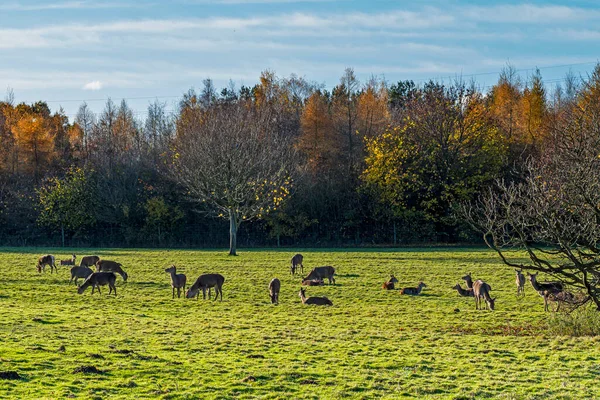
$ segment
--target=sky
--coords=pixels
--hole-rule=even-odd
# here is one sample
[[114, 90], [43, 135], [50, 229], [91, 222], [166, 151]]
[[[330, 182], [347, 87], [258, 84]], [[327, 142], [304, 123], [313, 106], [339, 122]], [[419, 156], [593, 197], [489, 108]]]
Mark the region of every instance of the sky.
[[309, 0], [97, 0], [0, 0], [0, 100], [5, 89], [11, 88], [17, 102], [47, 101], [53, 111], [62, 107], [70, 118], [74, 117], [80, 104], [85, 100], [93, 111], [100, 112], [109, 97], [118, 102], [125, 98], [137, 117], [144, 118], [148, 104], [157, 100], [167, 103], [167, 110], [174, 110], [178, 98], [190, 88], [201, 89], [203, 79], [211, 78], [218, 88], [225, 87], [231, 79], [238, 87], [255, 85], [262, 71], [269, 69], [284, 78], [294, 73], [329, 89], [336, 85], [345, 68], [352, 67], [362, 83], [374, 75], [391, 83], [407, 79], [420, 83], [427, 80], [450, 81], [455, 78], [475, 79], [484, 91], [496, 82], [500, 70], [510, 64], [526, 79], [538, 66], [549, 89], [562, 82], [568, 70], [585, 77], [600, 59], [600, 2], [589, 0], [556, 2], [546, 1], [515, 2], [479, 1]]

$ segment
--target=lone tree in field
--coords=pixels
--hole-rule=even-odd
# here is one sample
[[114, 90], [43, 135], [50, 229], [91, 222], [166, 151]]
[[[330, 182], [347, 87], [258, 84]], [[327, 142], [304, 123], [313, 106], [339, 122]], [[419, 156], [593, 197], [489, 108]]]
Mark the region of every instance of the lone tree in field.
[[[578, 288], [587, 294], [586, 301], [591, 300], [600, 311], [600, 102], [600, 64], [577, 98], [558, 109], [550, 124], [550, 137], [546, 139], [548, 144], [539, 157], [528, 163], [523, 181], [510, 183], [502, 182], [484, 195], [478, 203], [463, 208], [464, 214], [472, 225], [481, 231], [488, 246], [498, 252], [503, 262], [508, 265], [546, 273], [574, 288]], [[523, 266], [519, 257], [523, 249], [530, 261]]]
[[230, 223], [230, 255], [236, 255], [237, 232], [242, 222], [260, 218], [278, 207], [288, 195], [292, 180], [291, 173], [295, 163], [295, 152], [291, 143], [291, 136], [277, 128], [277, 113], [259, 108], [249, 100], [232, 103], [213, 104], [208, 108], [203, 108], [191, 101], [181, 112], [175, 141], [171, 172], [175, 180], [187, 190], [187, 195], [194, 201], [208, 206], [210, 212], [215, 216], [228, 219]]

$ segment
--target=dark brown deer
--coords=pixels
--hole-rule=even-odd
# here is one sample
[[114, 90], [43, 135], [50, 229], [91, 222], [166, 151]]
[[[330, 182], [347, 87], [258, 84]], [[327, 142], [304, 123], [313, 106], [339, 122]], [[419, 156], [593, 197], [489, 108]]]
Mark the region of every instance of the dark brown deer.
[[547, 311], [549, 310], [548, 303], [550, 297], [556, 295], [564, 290], [564, 286], [562, 282], [537, 282], [537, 277], [538, 273], [532, 274], [528, 272], [528, 277], [533, 287], [544, 300], [544, 310]]
[[63, 266], [75, 266], [76, 256], [77, 255], [73, 254], [71, 259], [63, 260], [60, 261], [60, 265]]
[[515, 280], [517, 288], [517, 296], [521, 295], [525, 295], [524, 294], [525, 277], [522, 273], [522, 269], [517, 270], [516, 268], [515, 270], [516, 274], [516, 278]]
[[38, 260], [36, 266], [38, 273], [40, 273], [45, 270], [45, 266], [50, 266], [52, 274], [55, 269], [57, 272], [57, 268], [55, 264], [55, 257], [52, 255], [48, 254], [48, 255], [41, 256]]
[[84, 266], [91, 267], [95, 266], [96, 264], [100, 259], [100, 257], [95, 255], [91, 256], [83, 256], [80, 262], [80, 266]]
[[326, 277], [329, 281], [329, 284], [335, 284], [335, 277], [334, 279], [335, 269], [331, 266], [320, 266], [322, 267], [317, 267], [312, 270], [306, 278], [303, 278], [303, 281], [308, 280], [319, 279], [324, 280]]
[[292, 257], [291, 262], [291, 274], [294, 275], [298, 269], [300, 270], [300, 274], [303, 275], [303, 255], [299, 254], [297, 254]]
[[116, 286], [115, 285], [116, 279], [116, 275], [112, 272], [95, 272], [90, 275], [78, 289], [78, 293], [81, 294], [88, 288], [86, 287], [92, 286], [92, 296], [96, 288], [101, 295], [100, 286], [108, 285], [110, 289], [109, 291], [109, 295], [114, 291], [115, 296], [117, 296]]
[[394, 290], [395, 288], [395, 283], [399, 282], [398, 281], [393, 274], [392, 276], [391, 274], [390, 278], [391, 279], [383, 284], [382, 288], [386, 290]]
[[[194, 284], [190, 287], [186, 293], [186, 298], [199, 297], [199, 291], [202, 290], [203, 295], [203, 299], [206, 299], [206, 290], [215, 287], [215, 301], [220, 294], [220, 299], [222, 302], [222, 286], [225, 280], [223, 276], [219, 274], [203, 274], [196, 280]], [[210, 297], [210, 291], [209, 293], [209, 299]]]
[[93, 272], [93, 270], [88, 267], [83, 266], [75, 266], [71, 268], [71, 277], [70, 281], [71, 283], [74, 279], [76, 285], [79, 278], [87, 279]]
[[400, 294], [405, 295], [419, 295], [424, 287], [427, 287], [425, 283], [424, 282], [420, 282], [416, 288], [414, 287], [409, 287], [403, 288], [400, 290]]
[[280, 285], [280, 280], [276, 278], [275, 278], [270, 281], [269, 286], [269, 291], [272, 304], [278, 304], [279, 295], [281, 284]]
[[495, 303], [496, 298], [491, 298], [489, 293], [490, 287], [488, 284], [481, 280], [478, 280], [473, 283], [473, 291], [476, 305], [476, 309], [481, 309], [481, 298], [485, 299], [485, 301], [490, 311], [494, 311]]
[[305, 295], [305, 290], [301, 287], [299, 295], [301, 299], [303, 304], [314, 305], [333, 305], [333, 303], [326, 297], [313, 297], [307, 298]]
[[165, 269], [165, 272], [169, 273], [171, 278], [172, 293], [172, 297], [174, 300], [175, 289], [177, 289], [178, 298], [180, 298], [182, 288], [185, 292], [186, 278], [186, 274], [176, 274], [176, 266], [172, 265], [171, 267]]
[[99, 272], [103, 271], [104, 272], [114, 272], [120, 274], [123, 279], [126, 282], [128, 278], [128, 274], [122, 269], [122, 264], [113, 261], [105, 260], [99, 260], [96, 264], [96, 271]]
[[473, 289], [463, 289], [458, 283], [452, 288], [455, 289], [456, 289], [459, 295], [465, 297], [474, 297]]

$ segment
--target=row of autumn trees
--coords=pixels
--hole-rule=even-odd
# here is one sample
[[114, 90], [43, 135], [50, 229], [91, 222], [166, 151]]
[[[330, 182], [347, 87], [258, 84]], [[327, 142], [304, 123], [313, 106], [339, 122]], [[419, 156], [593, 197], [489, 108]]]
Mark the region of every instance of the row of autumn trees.
[[123, 101], [118, 105], [108, 100], [102, 112], [94, 114], [85, 103], [71, 122], [61, 109], [53, 114], [46, 103], [15, 104], [10, 92], [0, 106], [0, 245], [58, 244], [104, 246], [224, 246], [229, 238], [244, 246], [279, 245], [327, 246], [479, 241], [478, 236], [454, 213], [459, 204], [473, 199], [496, 180], [519, 181], [527, 159], [543, 150], [556, 116], [590, 88], [590, 82], [600, 82], [600, 66], [588, 77], [569, 76], [549, 94], [538, 71], [527, 79], [520, 78], [512, 67], [505, 68], [495, 86], [483, 92], [475, 83], [430, 81], [418, 86], [410, 80], [391, 84], [375, 78], [361, 84], [349, 68], [331, 92], [300, 77], [281, 78], [266, 70], [256, 86], [236, 89], [233, 84], [219, 92], [210, 80], [205, 80], [202, 90], [185, 92], [174, 111], [158, 100], [150, 105], [142, 120]]

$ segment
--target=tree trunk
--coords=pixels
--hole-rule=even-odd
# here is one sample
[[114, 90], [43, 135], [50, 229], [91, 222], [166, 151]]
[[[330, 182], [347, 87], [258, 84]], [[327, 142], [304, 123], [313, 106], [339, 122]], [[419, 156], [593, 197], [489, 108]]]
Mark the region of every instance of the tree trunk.
[[237, 239], [237, 231], [238, 227], [235, 212], [231, 209], [229, 210], [230, 226], [230, 246], [229, 255], [233, 256], [237, 255], [236, 251]]
[[61, 225], [61, 230], [62, 242], [62, 246], [64, 249], [65, 245], [65, 238], [64, 225]]
[[397, 232], [396, 221], [394, 221], [393, 224], [393, 244], [396, 245], [397, 245]]

